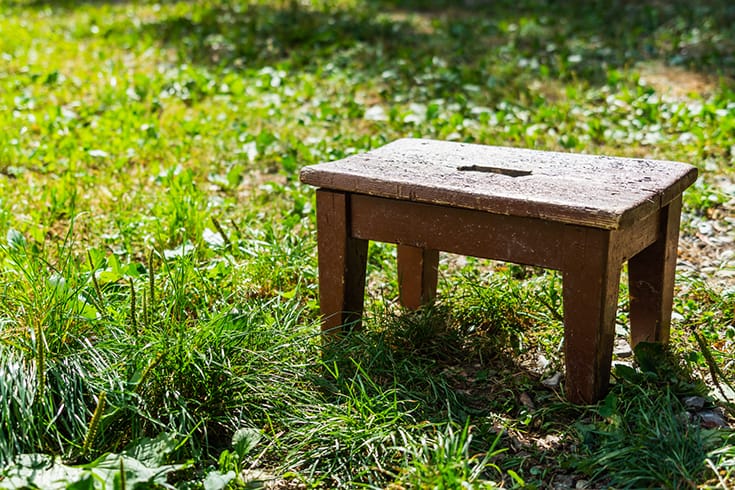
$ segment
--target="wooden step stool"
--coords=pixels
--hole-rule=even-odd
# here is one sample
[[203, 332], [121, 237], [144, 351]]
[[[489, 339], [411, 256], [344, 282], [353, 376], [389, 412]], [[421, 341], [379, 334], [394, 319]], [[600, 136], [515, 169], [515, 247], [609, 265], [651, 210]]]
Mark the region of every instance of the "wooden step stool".
[[397, 243], [400, 299], [405, 306], [414, 309], [432, 299], [436, 292], [439, 251], [558, 269], [562, 271], [567, 399], [576, 403], [593, 403], [605, 395], [609, 384], [621, 266], [628, 260], [632, 345], [642, 341], [668, 341], [671, 314], [682, 192], [696, 180], [697, 169], [685, 163], [571, 154], [404, 138], [367, 153], [303, 168], [300, 180], [317, 187], [317, 219], [320, 302], [324, 332], [334, 332], [360, 318], [363, 306], [368, 240]]

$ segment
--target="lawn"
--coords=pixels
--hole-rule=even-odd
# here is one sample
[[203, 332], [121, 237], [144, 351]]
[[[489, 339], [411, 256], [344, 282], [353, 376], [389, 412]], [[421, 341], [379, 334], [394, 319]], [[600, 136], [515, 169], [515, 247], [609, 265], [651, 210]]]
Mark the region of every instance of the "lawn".
[[[0, 0], [0, 488], [280, 488], [735, 488], [735, 126], [735, 7], [725, 0], [466, 1], [354, 0], [104, 1]], [[313, 189], [298, 182], [299, 168], [375, 148], [400, 137], [421, 137], [496, 145], [683, 161], [698, 166], [701, 178], [685, 193], [670, 348], [627, 348], [627, 283], [623, 279], [611, 393], [596, 406], [573, 406], [563, 399], [561, 276], [554, 271], [442, 254], [438, 300], [414, 313], [398, 307], [394, 245], [370, 244], [365, 327], [321, 352]]]

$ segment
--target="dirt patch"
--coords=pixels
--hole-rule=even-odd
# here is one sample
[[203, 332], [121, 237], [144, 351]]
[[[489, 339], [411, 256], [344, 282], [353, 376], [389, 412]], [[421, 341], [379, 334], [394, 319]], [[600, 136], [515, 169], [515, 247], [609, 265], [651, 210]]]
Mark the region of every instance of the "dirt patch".
[[659, 93], [677, 99], [682, 99], [694, 97], [706, 97], [715, 91], [717, 87], [717, 78], [680, 67], [666, 65], [659, 61], [641, 63], [637, 65], [641, 83], [652, 87]]

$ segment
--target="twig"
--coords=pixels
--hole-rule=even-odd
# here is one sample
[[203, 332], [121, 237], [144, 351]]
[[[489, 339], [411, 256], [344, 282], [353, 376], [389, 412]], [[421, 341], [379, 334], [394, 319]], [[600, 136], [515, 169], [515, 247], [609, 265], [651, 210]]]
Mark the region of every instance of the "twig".
[[733, 388], [727, 381], [719, 367], [716, 363], [705, 341], [697, 332], [692, 332], [707, 363], [710, 374], [715, 385], [727, 403], [731, 403], [731, 400], [729, 399], [720, 383], [720, 378], [732, 390]]
[[216, 217], [212, 216], [211, 215], [211, 220], [214, 226], [222, 238], [224, 242], [226, 247], [229, 248], [231, 247], [231, 243], [224, 230], [219, 222]]

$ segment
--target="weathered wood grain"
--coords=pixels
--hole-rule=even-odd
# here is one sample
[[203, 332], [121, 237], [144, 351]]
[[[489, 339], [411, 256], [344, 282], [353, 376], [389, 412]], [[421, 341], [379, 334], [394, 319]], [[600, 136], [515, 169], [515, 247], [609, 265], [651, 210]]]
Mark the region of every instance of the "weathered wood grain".
[[694, 166], [677, 162], [584, 155], [417, 139], [402, 139], [367, 153], [351, 156], [342, 160], [305, 167], [301, 172], [301, 181], [319, 187], [391, 198], [479, 210], [497, 214], [530, 217], [613, 230], [653, 212], [678, 195], [696, 179], [697, 171]]

